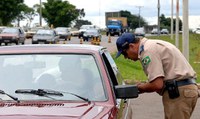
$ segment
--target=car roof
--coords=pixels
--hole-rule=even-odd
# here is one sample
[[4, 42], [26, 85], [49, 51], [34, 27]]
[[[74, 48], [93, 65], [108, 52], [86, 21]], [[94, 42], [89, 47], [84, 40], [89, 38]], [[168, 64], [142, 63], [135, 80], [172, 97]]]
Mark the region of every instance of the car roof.
[[23, 45], [17, 46], [19, 45], [13, 46], [4, 46], [0, 47], [0, 54], [16, 54], [33, 53], [84, 53], [95, 52], [99, 52], [104, 49], [107, 49], [101, 46], [98, 46], [86, 44], [35, 44], [33, 45]]

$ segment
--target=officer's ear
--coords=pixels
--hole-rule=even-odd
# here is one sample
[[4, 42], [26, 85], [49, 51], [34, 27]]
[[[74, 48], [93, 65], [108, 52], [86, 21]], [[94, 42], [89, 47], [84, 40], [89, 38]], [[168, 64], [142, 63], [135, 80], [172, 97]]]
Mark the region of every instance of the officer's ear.
[[129, 48], [134, 48], [135, 46], [135, 44], [133, 43], [129, 43]]

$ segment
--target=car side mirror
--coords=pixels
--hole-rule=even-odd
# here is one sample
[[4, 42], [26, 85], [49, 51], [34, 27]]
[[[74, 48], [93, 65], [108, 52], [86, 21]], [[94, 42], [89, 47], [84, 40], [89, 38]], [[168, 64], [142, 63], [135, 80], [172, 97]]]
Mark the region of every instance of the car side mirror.
[[139, 93], [139, 91], [136, 85], [118, 85], [116, 86], [115, 87], [115, 92], [116, 98], [122, 99], [137, 98]]

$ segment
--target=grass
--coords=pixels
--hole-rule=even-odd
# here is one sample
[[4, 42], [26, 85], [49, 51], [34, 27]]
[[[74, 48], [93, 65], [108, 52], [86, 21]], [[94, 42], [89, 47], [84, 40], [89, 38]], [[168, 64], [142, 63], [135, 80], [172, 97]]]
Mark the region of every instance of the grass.
[[[143, 71], [142, 66], [139, 61], [135, 62], [134, 62], [130, 60], [124, 59], [123, 56], [120, 56], [120, 57], [116, 59], [114, 58], [115, 61], [118, 68], [121, 73], [124, 80], [132, 82], [143, 81], [147, 81], [147, 78]], [[196, 71], [197, 75], [197, 82], [200, 82], [200, 40], [200, 35], [191, 33], [189, 37], [189, 56], [189, 62], [195, 71]], [[175, 40], [172, 40], [171, 41], [170, 36], [155, 36], [151, 37], [147, 37], [150, 39], [159, 39], [167, 41], [173, 43], [171, 44], [175, 44]], [[179, 48], [182, 52], [182, 36], [180, 33], [179, 40]], [[115, 54], [112, 54], [113, 57], [115, 57]], [[199, 63], [195, 63], [198, 62], [199, 62]], [[175, 35], [174, 38], [175, 39]]]

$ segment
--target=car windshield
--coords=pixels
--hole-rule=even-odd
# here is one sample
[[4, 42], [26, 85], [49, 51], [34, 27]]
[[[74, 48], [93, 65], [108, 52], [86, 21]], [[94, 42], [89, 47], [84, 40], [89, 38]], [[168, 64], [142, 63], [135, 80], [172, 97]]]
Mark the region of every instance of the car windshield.
[[169, 31], [166, 29], [162, 29], [162, 31]]
[[135, 32], [143, 32], [145, 30], [142, 28], [136, 28]]
[[32, 28], [28, 31], [35, 32], [36, 32], [40, 29], [42, 28]]
[[94, 33], [98, 34], [98, 30], [94, 29], [89, 29], [85, 31], [88, 33]]
[[18, 33], [18, 29], [14, 28], [5, 28], [2, 32], [2, 33], [6, 33], [17, 34]]
[[67, 32], [68, 31], [67, 28], [56, 28], [55, 30], [58, 32]]
[[[0, 85], [0, 89], [13, 96], [18, 98], [18, 100], [53, 100], [51, 99], [60, 100], [75, 100], [80, 101], [81, 99], [75, 95], [82, 97], [91, 101], [105, 101], [106, 97], [103, 84], [99, 70], [98, 66], [93, 55], [69, 54], [26, 54], [22, 55], [4, 55], [0, 56], [0, 77], [1, 82]], [[10, 97], [0, 94], [0, 100], [12, 100]], [[51, 91], [50, 96], [48, 95], [49, 90]]]
[[109, 23], [107, 24], [112, 25], [119, 25], [119, 22], [117, 21], [109, 21]]
[[53, 31], [51, 30], [38, 30], [36, 34], [39, 35], [53, 35]]
[[84, 25], [79, 28], [81, 29], [86, 29], [95, 28], [93, 26], [89, 25]]

